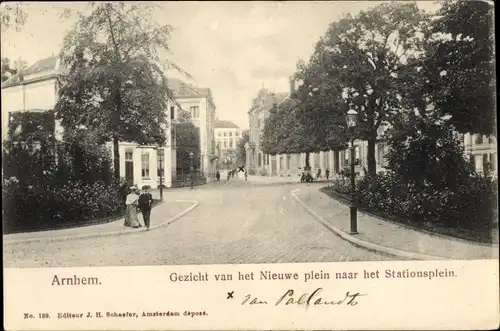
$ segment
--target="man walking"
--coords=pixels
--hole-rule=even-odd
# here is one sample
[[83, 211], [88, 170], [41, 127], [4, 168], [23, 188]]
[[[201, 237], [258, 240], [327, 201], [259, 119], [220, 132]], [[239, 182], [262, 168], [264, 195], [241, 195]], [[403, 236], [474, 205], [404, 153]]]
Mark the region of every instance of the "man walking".
[[139, 197], [138, 204], [139, 209], [140, 209], [143, 216], [143, 219], [147, 230], [149, 230], [150, 224], [150, 218], [153, 200], [152, 196], [149, 192], [149, 186], [144, 186], [142, 187], [143, 191]]

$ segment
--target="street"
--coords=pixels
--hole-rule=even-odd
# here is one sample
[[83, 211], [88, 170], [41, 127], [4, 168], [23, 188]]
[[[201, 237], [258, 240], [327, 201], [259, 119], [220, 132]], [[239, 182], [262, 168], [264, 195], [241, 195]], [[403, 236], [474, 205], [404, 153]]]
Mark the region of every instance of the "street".
[[[291, 198], [291, 190], [303, 187], [305, 184], [291, 184], [247, 182], [240, 178], [234, 178], [229, 183], [224, 180], [219, 183], [196, 187], [194, 190], [186, 189], [167, 190], [164, 194], [165, 199], [196, 200], [201, 203], [198, 207], [169, 226], [148, 232], [140, 231], [136, 234], [122, 235], [98, 238], [81, 239], [59, 242], [21, 244], [4, 246], [4, 267], [63, 267], [96, 266], [158, 265], [213, 264], [271, 263], [314, 262], [357, 261], [370, 261], [391, 260], [391, 258], [356, 247], [341, 239], [319, 223]], [[165, 204], [158, 207], [165, 208]]]

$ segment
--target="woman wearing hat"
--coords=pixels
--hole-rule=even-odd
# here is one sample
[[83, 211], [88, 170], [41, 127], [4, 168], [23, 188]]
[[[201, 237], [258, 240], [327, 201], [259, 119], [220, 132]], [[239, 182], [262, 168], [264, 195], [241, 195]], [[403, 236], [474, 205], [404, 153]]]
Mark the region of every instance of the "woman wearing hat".
[[137, 193], [137, 187], [133, 186], [129, 188], [131, 192], [127, 195], [126, 200], [126, 210], [125, 221], [124, 225], [130, 227], [137, 228], [141, 227], [141, 224], [140, 224], [138, 219], [137, 212], [138, 201], [139, 197]]

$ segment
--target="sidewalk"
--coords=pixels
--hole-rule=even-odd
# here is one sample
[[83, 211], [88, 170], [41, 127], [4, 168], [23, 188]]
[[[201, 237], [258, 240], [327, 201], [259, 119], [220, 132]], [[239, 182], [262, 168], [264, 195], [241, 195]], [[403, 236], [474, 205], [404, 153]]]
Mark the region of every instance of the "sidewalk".
[[[286, 176], [280, 177], [282, 176], [270, 176], [250, 175], [248, 176], [248, 180], [249, 182], [270, 183], [300, 183], [300, 177], [296, 174], [294, 175], [289, 176], [291, 177]], [[322, 179], [318, 180], [314, 179], [313, 183], [325, 183], [330, 182], [325, 179]], [[244, 177], [240, 177], [243, 179], [244, 181]]]
[[377, 247], [388, 248], [387, 251], [402, 252], [401, 257], [405, 256], [411, 258], [420, 254], [423, 259], [431, 259], [435, 257], [443, 259], [483, 259], [498, 258], [498, 245], [491, 246], [418, 231], [358, 212], [358, 235], [349, 235], [350, 226], [349, 207], [333, 199], [321, 192], [316, 187], [304, 189], [294, 193], [295, 197], [320, 218], [325, 221], [328, 227], [348, 241], [352, 238], [353, 243], [368, 243], [367, 248]]
[[[11, 234], [3, 235], [4, 244], [26, 243], [38, 241], [55, 241], [107, 236], [110, 235], [116, 235], [141, 231], [145, 229], [144, 227], [137, 229], [126, 227], [124, 225], [124, 218], [110, 222], [96, 225], [84, 226], [64, 229]], [[150, 230], [163, 226], [165, 222], [167, 222], [179, 215], [191, 209], [195, 202], [183, 201], [175, 201], [171, 202], [165, 202], [158, 205], [152, 209], [151, 216], [151, 223]], [[140, 223], [144, 225], [142, 214], [138, 215]]]

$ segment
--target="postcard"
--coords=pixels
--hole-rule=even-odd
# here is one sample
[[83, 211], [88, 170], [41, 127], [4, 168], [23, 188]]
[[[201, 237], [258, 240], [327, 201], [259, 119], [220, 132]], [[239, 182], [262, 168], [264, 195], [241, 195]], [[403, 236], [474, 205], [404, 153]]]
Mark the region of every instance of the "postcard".
[[498, 188], [493, 3], [476, 1], [436, 2], [317, 1], [129, 2], [2, 2], [2, 47], [2, 193], [5, 330], [462, 330], [497, 329], [500, 323], [498, 232]]

